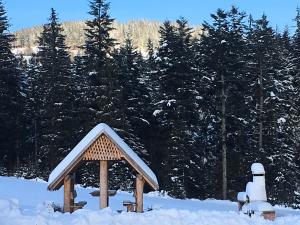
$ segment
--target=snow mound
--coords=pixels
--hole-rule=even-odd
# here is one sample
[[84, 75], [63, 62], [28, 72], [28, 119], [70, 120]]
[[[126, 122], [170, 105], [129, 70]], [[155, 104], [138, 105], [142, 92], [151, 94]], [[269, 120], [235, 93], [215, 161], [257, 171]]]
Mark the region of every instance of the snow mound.
[[[19, 201], [16, 199], [1, 199], [0, 197], [0, 215], [2, 214], [10, 216], [16, 217], [21, 215], [19, 205]], [[3, 224], [0, 222], [1, 225]], [[1, 218], [1, 215], [0, 217]], [[1, 221], [1, 219], [0, 220]]]

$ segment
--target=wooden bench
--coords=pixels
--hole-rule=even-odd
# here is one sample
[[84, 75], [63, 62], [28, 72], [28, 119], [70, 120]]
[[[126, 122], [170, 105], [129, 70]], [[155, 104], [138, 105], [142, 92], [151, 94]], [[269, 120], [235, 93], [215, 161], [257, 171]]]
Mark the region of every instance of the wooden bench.
[[136, 210], [136, 203], [131, 201], [123, 201], [123, 206], [126, 206], [127, 208], [127, 212], [135, 212]]
[[81, 209], [88, 203], [85, 201], [81, 201], [77, 203], [73, 203], [75, 204], [70, 206], [72, 212], [73, 212], [79, 209]]
[[[97, 191], [89, 192], [91, 193], [88, 193], [94, 197], [99, 197], [100, 196], [100, 192], [98, 189]], [[108, 190], [108, 196], [115, 196], [117, 192], [117, 190]]]

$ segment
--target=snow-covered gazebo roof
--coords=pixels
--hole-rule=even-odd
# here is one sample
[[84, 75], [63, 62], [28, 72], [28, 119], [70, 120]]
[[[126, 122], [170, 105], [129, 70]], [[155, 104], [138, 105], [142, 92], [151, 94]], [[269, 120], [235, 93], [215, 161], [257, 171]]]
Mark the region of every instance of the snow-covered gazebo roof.
[[[153, 189], [157, 190], [159, 187], [157, 179], [153, 172], [144, 162], [107, 124], [101, 123], [92, 129], [57, 166], [52, 172], [49, 177], [48, 184], [48, 190], [56, 190], [60, 188], [63, 184], [64, 177], [68, 174], [75, 170], [81, 161], [87, 158], [87, 153], [92, 154], [114, 154], [127, 161], [138, 173], [142, 175], [145, 180]], [[100, 138], [106, 141], [110, 147], [106, 152], [95, 153], [95, 149], [97, 149], [97, 146], [103, 147], [101, 140], [99, 143]], [[106, 155], [109, 160], [111, 156]], [[92, 147], [96, 144], [96, 148]], [[112, 155], [112, 160], [114, 159]]]

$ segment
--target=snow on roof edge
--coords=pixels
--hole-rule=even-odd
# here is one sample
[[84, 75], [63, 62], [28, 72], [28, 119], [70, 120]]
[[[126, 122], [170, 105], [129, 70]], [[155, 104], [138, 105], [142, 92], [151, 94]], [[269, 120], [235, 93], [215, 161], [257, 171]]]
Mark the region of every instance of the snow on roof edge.
[[83, 153], [102, 133], [104, 133], [115, 142], [142, 170], [146, 174], [147, 174], [158, 187], [158, 182], [156, 176], [153, 172], [135, 152], [118, 136], [116, 132], [111, 129], [106, 123], [101, 123], [96, 126], [76, 145], [71, 151], [57, 166], [51, 173], [48, 180], [48, 187], [55, 183], [70, 167]]

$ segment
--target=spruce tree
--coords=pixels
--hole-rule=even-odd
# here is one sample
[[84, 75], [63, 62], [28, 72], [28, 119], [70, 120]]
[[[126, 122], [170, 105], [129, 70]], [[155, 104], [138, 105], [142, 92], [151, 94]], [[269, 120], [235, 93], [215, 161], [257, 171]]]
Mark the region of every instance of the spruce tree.
[[19, 163], [19, 154], [21, 147], [20, 138], [21, 140], [20, 132], [21, 128], [22, 108], [22, 100], [20, 72], [18, 68], [18, 62], [11, 50], [14, 39], [13, 35], [9, 33], [9, 26], [6, 14], [2, 1], [0, 1], [0, 119], [1, 129], [0, 136], [0, 148], [1, 166], [7, 167], [11, 173]]
[[[228, 47], [227, 43], [228, 39], [228, 30], [227, 13], [219, 9], [216, 14], [211, 15], [214, 21], [212, 25], [205, 23], [204, 26], [204, 33], [198, 44], [198, 50], [201, 54], [196, 59], [199, 67], [200, 81], [200, 89], [199, 91], [203, 100], [202, 103], [205, 108], [202, 109], [203, 113], [203, 132], [206, 137], [203, 141], [211, 156], [208, 154], [204, 154], [204, 162], [207, 170], [204, 174], [210, 173], [211, 171], [215, 172], [209, 176], [216, 178], [204, 181], [206, 186], [210, 187], [211, 191], [220, 197], [220, 193], [216, 193], [218, 188], [220, 190], [221, 183], [215, 182], [219, 180], [223, 181], [223, 199], [227, 193], [227, 179], [221, 176], [222, 170], [226, 175], [227, 166], [224, 162], [226, 155], [226, 140], [224, 140], [224, 131], [226, 136], [226, 126], [221, 127], [221, 120], [223, 125], [226, 121], [224, 113], [221, 113], [221, 108], [226, 109], [224, 94], [225, 94], [224, 78], [226, 70], [224, 60], [227, 59], [226, 54]], [[219, 159], [224, 169], [219, 168], [218, 166]], [[222, 135], [217, 132], [222, 130]], [[209, 32], [209, 35], [204, 34]], [[222, 74], [223, 79], [220, 78]], [[222, 141], [220, 140], [222, 136]]]
[[85, 54], [84, 59], [87, 64], [88, 82], [90, 89], [88, 95], [88, 104], [86, 107], [90, 110], [88, 115], [89, 117], [89, 129], [101, 122], [104, 122], [114, 127], [118, 126], [115, 118], [118, 102], [118, 96], [120, 95], [120, 91], [117, 79], [117, 74], [111, 58], [115, 44], [115, 40], [110, 37], [110, 33], [113, 29], [112, 24], [114, 20], [109, 16], [109, 3], [107, 3], [103, 0], [94, 0], [90, 2], [90, 11], [89, 13], [92, 17], [92, 19], [87, 21], [86, 24], [85, 34], [86, 38], [84, 49]]
[[[118, 132], [129, 146], [133, 148], [138, 155], [146, 162], [149, 162], [148, 155], [141, 137], [142, 131], [143, 133], [149, 124], [149, 123], [144, 117], [143, 112], [146, 101], [143, 84], [140, 82], [141, 78], [140, 63], [140, 55], [134, 47], [130, 38], [128, 37], [125, 42], [114, 54], [114, 63], [117, 68], [119, 85], [121, 90], [120, 97], [120, 101], [123, 103], [119, 107], [121, 118], [118, 128]], [[114, 177], [110, 184], [114, 186], [121, 185], [122, 189], [128, 190], [132, 189], [134, 185], [133, 181], [132, 170], [123, 162], [117, 162], [112, 166], [111, 175]]]
[[146, 131], [147, 132], [143, 132], [143, 139], [145, 143], [145, 147], [149, 153], [149, 157], [151, 164], [151, 168], [157, 176], [161, 187], [165, 190], [165, 179], [166, 175], [165, 164], [166, 153], [164, 152], [165, 140], [165, 135], [162, 134], [160, 124], [160, 113], [162, 112], [159, 105], [161, 94], [160, 89], [161, 91], [160, 75], [158, 65], [157, 49], [155, 49], [152, 42], [149, 38], [147, 45], [148, 54], [145, 61], [145, 68], [143, 71], [143, 75], [147, 90], [149, 94], [150, 98], [150, 102], [144, 109], [145, 116], [150, 125]]
[[[86, 71], [88, 90], [86, 93], [86, 102], [84, 106], [86, 110], [86, 125], [83, 126], [88, 130], [83, 131], [86, 133], [95, 126], [100, 123], [106, 123], [110, 126], [118, 130], [118, 132], [122, 137], [123, 130], [122, 123], [121, 104], [121, 89], [118, 78], [117, 66], [114, 65], [113, 54], [114, 52], [115, 40], [110, 37], [110, 33], [113, 29], [112, 24], [114, 20], [109, 16], [109, 4], [104, 0], [92, 0], [90, 3], [90, 9], [89, 14], [93, 17], [85, 23], [87, 27], [85, 30], [86, 41], [84, 47], [84, 54], [83, 58], [87, 66]], [[98, 167], [91, 165], [89, 170], [86, 170], [82, 173], [90, 173], [91, 169], [97, 175]], [[133, 183], [129, 183], [125, 179], [122, 183], [125, 187]], [[119, 169], [113, 167], [109, 170], [113, 173]], [[111, 180], [112, 184], [116, 177], [112, 176]], [[87, 183], [87, 184], [94, 185], [94, 183]]]
[[39, 161], [40, 151], [39, 147], [40, 133], [41, 129], [40, 128], [41, 121], [40, 106], [42, 103], [42, 95], [41, 97], [42, 90], [40, 86], [41, 82], [39, 79], [39, 72], [38, 68], [39, 68], [37, 60], [35, 55], [33, 55], [28, 62], [26, 69], [26, 75], [27, 79], [26, 84], [27, 87], [25, 92], [26, 94], [26, 105], [25, 110], [27, 130], [26, 143], [28, 147], [27, 155], [26, 155], [25, 159], [31, 159], [29, 164], [27, 166], [32, 169], [33, 173], [38, 177], [40, 173], [39, 168]]
[[74, 98], [74, 94], [72, 81], [71, 64], [70, 58], [65, 43], [65, 37], [62, 33], [63, 30], [58, 21], [57, 15], [54, 9], [51, 9], [51, 14], [48, 23], [43, 26], [43, 31], [38, 41], [38, 46], [39, 50], [37, 54], [37, 58], [39, 63], [39, 83], [41, 103], [39, 107], [41, 114], [40, 129], [41, 127], [39, 146], [41, 155], [41, 159], [45, 168], [45, 175], [48, 173], [47, 170], [52, 170], [56, 165], [70, 150], [74, 145], [74, 136], [76, 124], [73, 120]]
[[73, 60], [72, 64], [73, 84], [74, 82], [75, 92], [75, 103], [74, 105], [75, 111], [74, 111], [76, 119], [78, 122], [78, 127], [77, 131], [76, 138], [79, 142], [84, 136], [89, 129], [90, 124], [89, 109], [85, 106], [87, 106], [89, 90], [88, 73], [87, 62], [85, 61], [85, 57], [81, 55], [76, 55]]
[[[247, 146], [247, 133], [245, 129], [248, 123], [246, 114], [247, 110], [245, 106], [245, 96], [247, 84], [246, 79], [245, 51], [246, 47], [244, 36], [245, 29], [244, 24], [244, 20], [245, 14], [233, 6], [230, 11], [226, 12], [220, 9], [216, 13], [211, 15], [213, 19], [212, 24], [204, 23], [204, 29], [202, 35], [196, 44], [195, 49], [195, 58], [199, 83], [199, 111], [201, 112], [200, 129], [200, 143], [205, 146], [204, 152], [201, 156], [203, 160], [199, 164], [203, 164], [205, 178], [204, 185], [210, 191], [206, 194], [210, 196], [212, 194], [218, 197], [227, 198], [228, 193], [232, 198], [238, 187], [234, 182], [238, 179], [241, 184], [240, 176], [236, 168], [242, 168], [243, 164], [241, 152], [246, 150]], [[222, 189], [222, 194], [218, 191]], [[244, 171], [240, 169], [238, 171]]]
[[274, 202], [299, 208], [299, 195], [297, 192], [297, 184], [299, 181], [299, 177], [298, 173], [299, 169], [299, 154], [298, 149], [299, 143], [298, 139], [299, 127], [299, 115], [297, 112], [298, 106], [295, 100], [298, 98], [297, 87], [294, 82], [295, 80], [294, 76], [295, 68], [293, 61], [292, 47], [290, 38], [287, 30], [286, 29], [282, 35], [278, 34], [276, 38], [276, 60], [274, 64], [276, 72], [274, 79], [274, 89], [271, 95], [271, 99], [274, 109], [275, 107], [274, 123], [273, 121], [276, 133], [273, 145], [273, 150], [270, 154], [273, 175], [275, 179], [271, 181], [269, 190], [273, 201]]
[[119, 49], [117, 54], [115, 57], [118, 68], [119, 74], [119, 83], [121, 87], [122, 93], [121, 97], [122, 105], [122, 116], [123, 114], [122, 123], [122, 127], [125, 133], [123, 136], [129, 145], [138, 151], [141, 157], [145, 160], [149, 157], [146, 151], [143, 143], [140, 136], [147, 128], [149, 124], [143, 112], [149, 101], [148, 93], [147, 93], [144, 81], [142, 79], [142, 71], [140, 59], [141, 58], [140, 54], [134, 47], [130, 38], [127, 38], [123, 46]]
[[[249, 53], [249, 69], [252, 77], [250, 78], [251, 82], [250, 84], [251, 88], [252, 102], [249, 106], [251, 112], [250, 117], [254, 126], [253, 131], [254, 136], [252, 146], [254, 146], [254, 150], [252, 158], [252, 161], [257, 161], [264, 162], [270, 149], [272, 141], [271, 140], [274, 135], [274, 128], [273, 119], [270, 117], [273, 109], [268, 106], [271, 101], [270, 95], [274, 93], [273, 84], [275, 73], [274, 63], [276, 52], [275, 42], [276, 43], [274, 30], [268, 25], [268, 20], [264, 14], [260, 20], [253, 21], [253, 27], [248, 36], [249, 46], [250, 46]], [[267, 129], [271, 127], [271, 131]]]
[[272, 167], [275, 168], [273, 173], [274, 179], [270, 184], [272, 195], [272, 201], [299, 208], [299, 195], [297, 189], [297, 184], [299, 181], [299, 143], [298, 139], [299, 127], [299, 74], [298, 70], [299, 66], [300, 15], [298, 7], [297, 9], [297, 14], [295, 19], [296, 23], [296, 30], [294, 36], [290, 38], [287, 28], [285, 30], [282, 35], [277, 34], [276, 51], [276, 61], [274, 64], [276, 71], [276, 76], [274, 80], [274, 90], [272, 93], [272, 100], [276, 108], [276, 112], [273, 124], [274, 124], [276, 131], [276, 136], [274, 140], [274, 145], [271, 158], [272, 160]]
[[189, 165], [194, 138], [193, 122], [197, 121], [196, 111], [194, 107], [195, 96], [194, 91], [194, 87], [191, 56], [191, 29], [183, 17], [176, 22], [176, 28], [167, 20], [160, 29], [160, 45], [158, 51], [158, 65], [160, 84], [160, 95], [156, 105], [157, 109], [156, 118], [159, 124], [159, 131], [165, 142], [161, 147], [162, 171], [167, 170], [164, 173], [165, 187], [172, 195], [183, 198], [187, 196], [187, 186], [188, 182], [186, 176]]
[[248, 162], [245, 162], [245, 158], [249, 151], [249, 128], [248, 130], [249, 122], [249, 111], [246, 105], [246, 94], [248, 90], [249, 81], [248, 80], [248, 73], [246, 61], [247, 53], [247, 45], [245, 35], [247, 28], [245, 24], [245, 18], [246, 16], [244, 12], [240, 11], [236, 7], [232, 7], [228, 12], [228, 38], [227, 43], [228, 51], [226, 56], [225, 63], [227, 68], [225, 80], [226, 92], [226, 116], [227, 130], [226, 128], [227, 136], [227, 156], [228, 192], [229, 198], [236, 198], [236, 192], [240, 190], [240, 183], [244, 184], [247, 178], [245, 176], [248, 170]]

